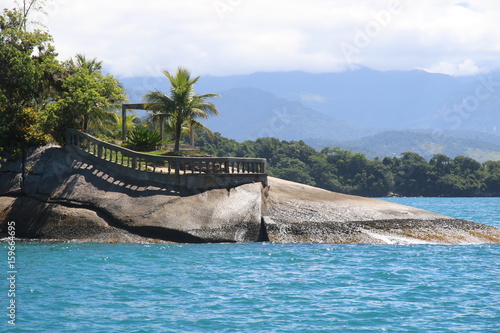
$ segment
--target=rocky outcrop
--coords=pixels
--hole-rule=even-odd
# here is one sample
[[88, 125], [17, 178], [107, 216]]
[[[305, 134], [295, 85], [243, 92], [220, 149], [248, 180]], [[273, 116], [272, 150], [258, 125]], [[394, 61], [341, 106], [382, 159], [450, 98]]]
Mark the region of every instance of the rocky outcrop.
[[[261, 222], [261, 184], [248, 184], [232, 189], [213, 190], [200, 193], [188, 192], [148, 182], [136, 180], [119, 176], [70, 154], [58, 147], [37, 149], [30, 157], [26, 163], [28, 171], [21, 194], [21, 176], [16, 163], [7, 164], [0, 175], [0, 190], [3, 195], [2, 214], [4, 221], [11, 220], [16, 222], [18, 237], [33, 238], [92, 241], [114, 240], [135, 241], [139, 235], [146, 241], [153, 239], [160, 241], [199, 242], [253, 241], [258, 240]], [[66, 231], [71, 225], [71, 233]]]
[[311, 242], [344, 243], [399, 244], [432, 243], [451, 244], [486, 243], [500, 243], [500, 229], [478, 223], [457, 219], [418, 209], [381, 200], [341, 194], [274, 178], [270, 178], [269, 182], [270, 188], [268, 202], [268, 213], [265, 219], [266, 229], [269, 240], [280, 242]]
[[16, 221], [16, 235], [21, 238], [106, 242], [242, 242], [267, 240], [281, 242], [378, 243], [442, 243], [446, 244], [500, 242], [500, 229], [472, 222], [460, 220], [380, 200], [344, 195], [270, 177], [267, 188], [260, 183], [248, 184], [229, 189], [219, 189], [195, 192], [127, 178], [71, 154], [59, 147], [42, 147], [30, 153], [25, 164], [26, 171], [23, 178], [19, 162], [6, 164], [0, 170], [0, 224], [4, 232], [8, 221]]

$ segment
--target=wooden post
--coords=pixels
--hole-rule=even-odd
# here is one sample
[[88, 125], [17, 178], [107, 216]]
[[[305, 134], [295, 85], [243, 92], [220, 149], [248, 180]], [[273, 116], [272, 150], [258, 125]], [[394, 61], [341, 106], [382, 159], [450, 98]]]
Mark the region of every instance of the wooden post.
[[125, 141], [127, 136], [126, 119], [126, 110], [129, 109], [142, 109], [142, 111], [145, 107], [145, 104], [141, 103], [137, 104], [122, 104], [122, 140]]
[[122, 139], [124, 143], [126, 140], [127, 133], [126, 122], [126, 109], [127, 105], [125, 104], [123, 104], [122, 107]]

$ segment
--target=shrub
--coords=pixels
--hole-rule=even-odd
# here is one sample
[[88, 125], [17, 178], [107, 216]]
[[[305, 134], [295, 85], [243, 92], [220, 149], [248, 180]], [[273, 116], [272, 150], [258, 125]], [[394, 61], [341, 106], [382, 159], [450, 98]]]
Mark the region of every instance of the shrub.
[[146, 151], [157, 150], [158, 146], [162, 144], [161, 134], [157, 131], [155, 131], [145, 127], [139, 127], [129, 133], [127, 146], [133, 149], [141, 151]]

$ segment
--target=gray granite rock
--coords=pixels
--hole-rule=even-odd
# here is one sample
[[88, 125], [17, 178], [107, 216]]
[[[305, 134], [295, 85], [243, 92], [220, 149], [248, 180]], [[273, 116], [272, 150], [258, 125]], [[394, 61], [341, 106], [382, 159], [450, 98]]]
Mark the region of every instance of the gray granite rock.
[[[67, 207], [74, 215], [66, 213], [66, 226], [73, 224], [73, 229], [81, 229], [81, 239], [88, 239], [89, 235], [83, 231], [89, 228], [89, 223], [95, 218], [95, 226], [104, 220], [110, 227], [151, 239], [166, 241], [197, 242], [241, 242], [258, 240], [261, 223], [261, 184], [248, 184], [228, 190], [222, 189], [196, 193], [173, 189], [157, 184], [147, 183], [110, 174], [106, 169], [88, 163], [60, 148], [53, 147], [36, 150], [30, 158], [29, 172], [26, 176], [23, 196], [18, 182], [14, 185], [12, 179], [19, 179], [20, 175], [11, 168], [0, 170], [0, 178], [10, 185], [3, 188], [3, 195], [19, 195], [13, 202], [11, 197], [5, 196], [0, 199], [3, 203], [2, 215], [5, 220], [19, 221], [19, 233], [29, 238], [78, 238], [73, 234], [62, 237], [57, 221], [59, 212], [46, 206]], [[122, 241], [131, 241], [128, 235]], [[28, 205], [28, 199], [36, 200]], [[48, 232], [57, 228], [58, 232]]]
[[415, 208], [376, 199], [340, 194], [305, 185], [270, 177], [268, 180], [270, 188], [267, 203], [267, 215], [264, 220], [269, 240], [280, 242], [358, 243], [387, 244], [404, 244], [427, 243], [450, 244], [489, 243], [500, 243], [500, 229], [473, 222], [453, 218]]
[[23, 191], [20, 185], [22, 180], [19, 163], [10, 163], [0, 168], [0, 224], [3, 231], [8, 221], [15, 221], [17, 235], [24, 238], [47, 239], [65, 241], [126, 242], [243, 242], [267, 240], [281, 242], [371, 243], [380, 244], [442, 243], [448, 244], [500, 242], [500, 229], [472, 222], [460, 220], [421, 210], [380, 200], [340, 194], [304, 185], [269, 177], [269, 186], [264, 187], [259, 183], [243, 185], [230, 189], [216, 189], [197, 193], [153, 183], [126, 178], [75, 156], [58, 147], [44, 147], [30, 152], [26, 164]]

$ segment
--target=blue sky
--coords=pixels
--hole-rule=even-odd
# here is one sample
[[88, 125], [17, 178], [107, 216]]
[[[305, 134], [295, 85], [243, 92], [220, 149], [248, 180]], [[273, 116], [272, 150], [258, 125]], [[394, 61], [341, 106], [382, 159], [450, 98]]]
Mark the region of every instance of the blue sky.
[[[36, 14], [32, 18], [44, 23], [54, 37], [61, 61], [79, 53], [102, 60], [112, 73], [119, 76], [160, 75], [161, 70], [172, 70], [180, 65], [188, 67], [197, 75], [218, 75], [245, 74], [260, 71], [284, 71], [333, 72], [365, 67], [381, 70], [405, 70], [418, 69], [454, 75], [470, 75], [488, 72], [500, 68], [500, 0], [453, 1], [449, 0], [363, 0], [357, 1], [333, 0], [134, 0], [47, 0], [46, 15]], [[13, 7], [14, 0], [0, 0], [4, 7]]]

